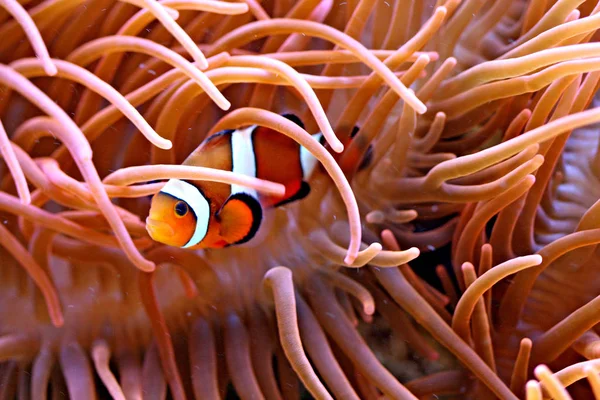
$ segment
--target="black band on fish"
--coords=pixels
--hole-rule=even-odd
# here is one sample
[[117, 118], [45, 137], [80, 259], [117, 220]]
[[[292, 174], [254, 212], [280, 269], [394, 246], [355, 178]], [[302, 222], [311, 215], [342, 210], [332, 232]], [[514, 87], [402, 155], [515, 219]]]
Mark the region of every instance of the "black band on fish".
[[303, 129], [305, 129], [305, 126], [299, 117], [295, 115], [290, 113], [285, 113], [287, 114], [282, 114], [283, 117], [295, 123]]

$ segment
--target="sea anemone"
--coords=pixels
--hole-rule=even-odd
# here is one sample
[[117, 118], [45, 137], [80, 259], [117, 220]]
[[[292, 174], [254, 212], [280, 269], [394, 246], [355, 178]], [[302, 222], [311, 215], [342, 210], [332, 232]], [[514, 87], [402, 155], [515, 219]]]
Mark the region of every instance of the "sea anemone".
[[[0, 0], [0, 155], [0, 207], [3, 223], [0, 227], [0, 393], [2, 398], [136, 398], [214, 399], [234, 393], [245, 399], [293, 399], [308, 393], [315, 398], [426, 398], [441, 395], [476, 399], [600, 398], [597, 356], [600, 338], [595, 331], [598, 294], [593, 276], [600, 233], [595, 226], [598, 192], [598, 109], [589, 107], [600, 84], [600, 49], [593, 37], [600, 24], [600, 3], [595, 0], [316, 1], [116, 0]], [[268, 127], [296, 140], [318, 158], [323, 167], [311, 178], [308, 198], [269, 211], [257, 237], [246, 245], [200, 252], [153, 243], [142, 222], [148, 214], [150, 198], [170, 178], [209, 180], [248, 186], [265, 193], [282, 193], [282, 185], [221, 170], [180, 164], [211, 133], [255, 124]], [[284, 112], [299, 115], [304, 128], [283, 117]], [[328, 144], [325, 148], [308, 134], [322, 132]]]

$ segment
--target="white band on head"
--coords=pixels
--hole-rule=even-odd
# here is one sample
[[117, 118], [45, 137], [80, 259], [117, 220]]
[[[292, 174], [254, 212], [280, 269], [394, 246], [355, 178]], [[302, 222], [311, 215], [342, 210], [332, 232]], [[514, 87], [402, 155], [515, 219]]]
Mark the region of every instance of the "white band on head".
[[[303, 179], [308, 179], [311, 175], [315, 168], [318, 162], [317, 158], [311, 153], [302, 145], [300, 148], [300, 157], [303, 174]], [[320, 142], [323, 135], [320, 132], [312, 135], [313, 138]]]
[[[231, 140], [232, 156], [232, 172], [248, 176], [256, 177], [256, 159], [254, 151], [254, 146], [252, 140], [252, 134], [257, 125], [253, 125], [245, 129], [235, 130], [232, 134]], [[236, 194], [241, 192], [249, 194], [253, 197], [257, 198], [257, 192], [253, 189], [241, 185], [231, 184], [231, 194]]]
[[190, 239], [183, 247], [185, 248], [193, 246], [199, 243], [203, 240], [206, 235], [210, 218], [210, 205], [198, 188], [191, 184], [178, 179], [170, 179], [160, 191], [187, 203], [196, 216], [196, 224], [194, 234]]

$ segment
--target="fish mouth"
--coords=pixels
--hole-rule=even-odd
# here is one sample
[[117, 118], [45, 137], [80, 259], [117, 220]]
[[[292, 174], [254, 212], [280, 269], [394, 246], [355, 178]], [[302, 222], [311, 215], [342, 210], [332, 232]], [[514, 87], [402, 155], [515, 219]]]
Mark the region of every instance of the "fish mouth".
[[174, 236], [175, 233], [174, 230], [168, 223], [147, 217], [146, 222], [146, 229], [149, 234], [153, 240], [163, 243]]

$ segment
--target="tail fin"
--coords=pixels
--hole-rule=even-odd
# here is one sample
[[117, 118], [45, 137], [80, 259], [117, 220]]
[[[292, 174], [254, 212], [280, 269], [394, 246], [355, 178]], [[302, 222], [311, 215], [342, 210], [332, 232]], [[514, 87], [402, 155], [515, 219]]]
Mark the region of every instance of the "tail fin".
[[373, 146], [369, 143], [364, 143], [364, 137], [357, 134], [360, 130], [359, 126], [354, 126], [348, 138], [341, 141], [344, 143], [345, 149], [338, 157], [339, 157], [338, 163], [346, 176], [349, 176], [368, 167], [372, 161], [373, 157]]

